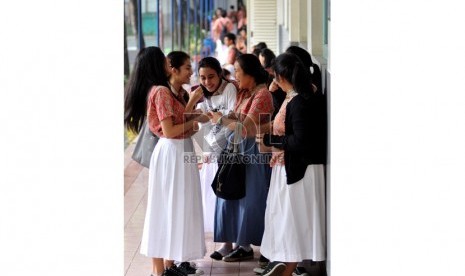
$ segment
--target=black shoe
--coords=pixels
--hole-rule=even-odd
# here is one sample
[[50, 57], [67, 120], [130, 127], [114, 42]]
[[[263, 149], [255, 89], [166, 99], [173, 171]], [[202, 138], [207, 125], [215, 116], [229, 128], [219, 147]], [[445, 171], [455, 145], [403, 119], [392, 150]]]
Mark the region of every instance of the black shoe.
[[286, 268], [286, 264], [285, 264], [281, 262], [271, 262], [271, 264], [270, 262], [264, 271], [263, 271], [261, 275], [264, 276], [281, 276], [282, 274]]
[[165, 269], [162, 275], [163, 276], [187, 276], [187, 274], [186, 274], [180, 270], [174, 265], [171, 268]]
[[265, 268], [269, 263], [270, 262], [269, 259], [268, 259], [262, 255], [261, 254], [258, 262], [258, 263], [261, 268]]
[[309, 276], [309, 275], [305, 268], [303, 267], [296, 267], [296, 268], [292, 274], [294, 276]]
[[222, 254], [217, 251], [214, 251], [210, 256], [212, 259], [217, 260], [222, 260], [223, 256]]
[[253, 259], [254, 257], [253, 249], [252, 249], [248, 252], [243, 249], [242, 247], [238, 247], [238, 248], [230, 253], [224, 257], [223, 256], [223, 261], [228, 262], [244, 261], [245, 260]]
[[188, 275], [196, 275], [198, 276], [204, 274], [204, 271], [203, 271], [192, 266], [191, 265], [189, 262], [183, 262], [179, 264], [177, 268], [184, 273]]

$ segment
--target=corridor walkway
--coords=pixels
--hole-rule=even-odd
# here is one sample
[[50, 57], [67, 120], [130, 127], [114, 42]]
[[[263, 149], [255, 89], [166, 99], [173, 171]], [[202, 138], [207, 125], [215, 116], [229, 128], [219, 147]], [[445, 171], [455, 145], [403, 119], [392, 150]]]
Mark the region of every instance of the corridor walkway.
[[[141, 166], [130, 158], [135, 146], [134, 142], [129, 145], [125, 151], [124, 190], [124, 240], [125, 247], [124, 258], [124, 266], [125, 276], [149, 276], [151, 272], [151, 259], [147, 258], [139, 253], [143, 225], [147, 199], [147, 187], [148, 169]], [[255, 256], [254, 260], [243, 262], [228, 263], [221, 261], [214, 261], [209, 256], [215, 249], [219, 248], [219, 244], [215, 244], [213, 241], [212, 233], [206, 233], [206, 239], [207, 253], [204, 259], [195, 260], [196, 265], [205, 272], [204, 276], [211, 275], [229, 276], [248, 275], [254, 275], [253, 268], [257, 267], [257, 263], [259, 256], [259, 247], [254, 247]]]

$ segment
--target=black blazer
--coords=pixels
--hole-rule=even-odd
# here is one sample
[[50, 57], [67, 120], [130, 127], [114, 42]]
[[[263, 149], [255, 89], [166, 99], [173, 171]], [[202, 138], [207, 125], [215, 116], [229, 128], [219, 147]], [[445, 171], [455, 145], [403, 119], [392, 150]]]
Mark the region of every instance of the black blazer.
[[287, 176], [287, 184], [291, 184], [300, 180], [304, 177], [307, 166], [311, 164], [326, 164], [327, 148], [327, 122], [326, 97], [321, 94], [314, 94], [307, 100], [300, 95], [296, 95], [288, 104], [286, 108], [285, 127], [285, 135], [281, 136], [268, 134], [264, 134], [264, 144], [267, 146], [273, 146], [284, 150], [285, 167]]

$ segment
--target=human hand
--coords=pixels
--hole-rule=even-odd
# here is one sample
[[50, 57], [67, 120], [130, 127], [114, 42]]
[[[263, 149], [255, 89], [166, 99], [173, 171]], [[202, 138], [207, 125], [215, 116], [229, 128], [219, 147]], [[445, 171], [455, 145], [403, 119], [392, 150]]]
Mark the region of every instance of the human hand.
[[262, 133], [257, 133], [255, 139], [256, 143], [259, 145], [263, 144], [263, 138], [264, 134]]
[[270, 167], [272, 167], [277, 163], [279, 156], [277, 155], [272, 155], [271, 159], [270, 160]]
[[220, 112], [213, 112], [211, 111], [207, 114], [209, 114], [210, 119], [213, 124], [216, 124], [221, 117], [222, 119], [223, 114]]
[[189, 93], [189, 101], [194, 101], [192, 102], [197, 103], [203, 96], [203, 91], [201, 86], [198, 86], [195, 90]]
[[255, 141], [258, 147], [259, 152], [262, 153], [267, 153], [272, 152], [272, 147], [269, 147], [265, 145], [263, 141], [264, 133], [258, 133], [257, 132]]
[[191, 121], [193, 122], [193, 126], [192, 130], [195, 132], [196, 132], [200, 129], [199, 125], [199, 121], [195, 120]]
[[209, 113], [205, 113], [201, 112], [196, 119], [201, 123], [205, 123], [209, 121], [210, 119], [209, 115], [207, 114]]
[[275, 80], [273, 78], [273, 80], [270, 85], [268, 90], [271, 92], [276, 92], [274, 91], [278, 90], [279, 87]]
[[318, 89], [316, 85], [312, 84], [312, 88], [314, 93], [316, 93]]

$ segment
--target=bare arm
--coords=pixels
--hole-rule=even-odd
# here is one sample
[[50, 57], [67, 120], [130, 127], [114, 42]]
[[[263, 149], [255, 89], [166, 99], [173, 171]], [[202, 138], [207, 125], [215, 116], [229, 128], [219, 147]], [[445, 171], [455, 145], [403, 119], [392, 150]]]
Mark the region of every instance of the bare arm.
[[189, 94], [189, 100], [186, 106], [185, 111], [187, 113], [189, 113], [193, 111], [197, 103], [203, 96], [202, 88], [199, 85], [199, 87]]
[[[243, 122], [242, 121], [243, 127], [242, 136], [249, 137], [255, 137], [255, 136], [257, 132], [257, 126], [258, 118], [253, 118], [256, 116], [247, 116]], [[211, 119], [212, 123], [220, 123], [224, 126], [233, 131], [235, 130], [236, 124], [238, 121], [237, 119], [229, 118], [225, 116], [224, 116], [219, 112], [210, 112]]]
[[198, 129], [198, 121], [194, 119], [192, 119], [183, 123], [174, 125], [172, 117], [168, 117], [160, 122], [161, 124], [162, 131], [164, 136], [168, 138], [173, 138], [194, 129]]
[[263, 133], [261, 134], [268, 133], [272, 133], [273, 121], [272, 121], [265, 123], [261, 123], [259, 126], [259, 133]]

